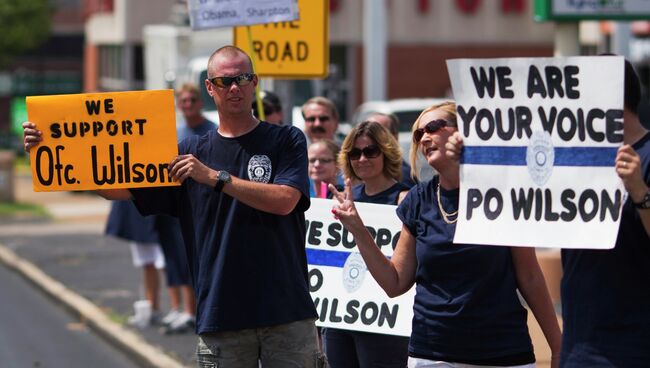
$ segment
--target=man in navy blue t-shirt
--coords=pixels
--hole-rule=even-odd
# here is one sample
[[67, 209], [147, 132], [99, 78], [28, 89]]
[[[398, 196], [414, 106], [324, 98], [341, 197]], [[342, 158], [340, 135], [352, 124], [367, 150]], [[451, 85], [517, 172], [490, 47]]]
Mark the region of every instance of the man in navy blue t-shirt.
[[[299, 129], [289, 126], [278, 126], [259, 121], [252, 115], [251, 105], [258, 80], [247, 54], [234, 46], [225, 46], [214, 52], [208, 61], [208, 78], [204, 85], [218, 107], [220, 123], [218, 129], [201, 136], [190, 137], [179, 144], [179, 155], [169, 164], [170, 176], [182, 182], [182, 186], [103, 191], [98, 193], [110, 199], [133, 199], [142, 214], [164, 213], [179, 217], [197, 300], [198, 366], [216, 366], [249, 368], [258, 367], [258, 359], [264, 367], [321, 367], [325, 362], [318, 345], [315, 321], [317, 314], [308, 290], [305, 238], [306, 233], [304, 212], [309, 206], [308, 164], [305, 137]], [[25, 123], [25, 150], [39, 144], [38, 133], [33, 124]]]

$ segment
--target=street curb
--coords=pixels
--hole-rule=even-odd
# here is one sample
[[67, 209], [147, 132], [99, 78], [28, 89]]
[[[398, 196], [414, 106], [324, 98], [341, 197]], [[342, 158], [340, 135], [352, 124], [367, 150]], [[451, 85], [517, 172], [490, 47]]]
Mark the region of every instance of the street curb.
[[128, 354], [139, 363], [150, 367], [171, 368], [184, 368], [185, 366], [168, 355], [160, 349], [146, 342], [142, 337], [111, 320], [95, 305], [87, 299], [75, 293], [59, 282], [50, 277], [33, 264], [17, 255], [4, 245], [0, 244], [0, 262], [17, 271], [47, 294], [70, 310], [79, 314], [81, 319], [91, 328], [98, 333], [112, 344]]

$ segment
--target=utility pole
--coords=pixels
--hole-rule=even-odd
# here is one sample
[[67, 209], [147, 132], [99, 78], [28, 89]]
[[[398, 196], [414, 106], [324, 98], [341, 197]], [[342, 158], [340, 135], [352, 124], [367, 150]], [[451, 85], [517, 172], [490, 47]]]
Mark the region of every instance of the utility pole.
[[375, 100], [386, 100], [386, 86], [387, 64], [386, 60], [387, 36], [387, 23], [386, 0], [364, 0], [363, 5], [364, 19], [363, 24], [364, 76], [364, 101]]
[[554, 57], [561, 57], [576, 56], [580, 55], [580, 46], [579, 21], [557, 21], [555, 24], [555, 44]]

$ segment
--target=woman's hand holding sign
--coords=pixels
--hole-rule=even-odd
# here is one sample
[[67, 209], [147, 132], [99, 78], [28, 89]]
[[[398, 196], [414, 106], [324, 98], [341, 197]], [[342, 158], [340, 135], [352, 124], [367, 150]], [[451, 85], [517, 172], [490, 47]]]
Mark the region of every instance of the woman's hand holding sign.
[[447, 143], [445, 144], [446, 154], [448, 158], [454, 161], [459, 162], [460, 158], [463, 147], [463, 140], [460, 132], [456, 131], [449, 137]]

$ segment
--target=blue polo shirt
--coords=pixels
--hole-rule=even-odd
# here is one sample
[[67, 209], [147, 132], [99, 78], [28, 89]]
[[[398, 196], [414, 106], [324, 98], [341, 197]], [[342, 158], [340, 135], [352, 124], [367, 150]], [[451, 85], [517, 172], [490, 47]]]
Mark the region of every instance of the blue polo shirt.
[[306, 230], [304, 212], [310, 206], [309, 196], [306, 143], [303, 133], [295, 127], [273, 125], [263, 122], [247, 134], [234, 138], [222, 137], [215, 129], [200, 137], [189, 137], [179, 144], [179, 154], [192, 154], [209, 167], [218, 170], [225, 170], [239, 178], [258, 182], [287, 185], [298, 189], [303, 195], [293, 212], [285, 216], [276, 215], [255, 209], [221, 192], [215, 192], [214, 188], [188, 179], [179, 187], [164, 187], [132, 190], [136, 204], [143, 214], [164, 213], [178, 217], [180, 221], [197, 298], [197, 333], [246, 329], [277, 325], [318, 316], [308, 290], [305, 239]]

